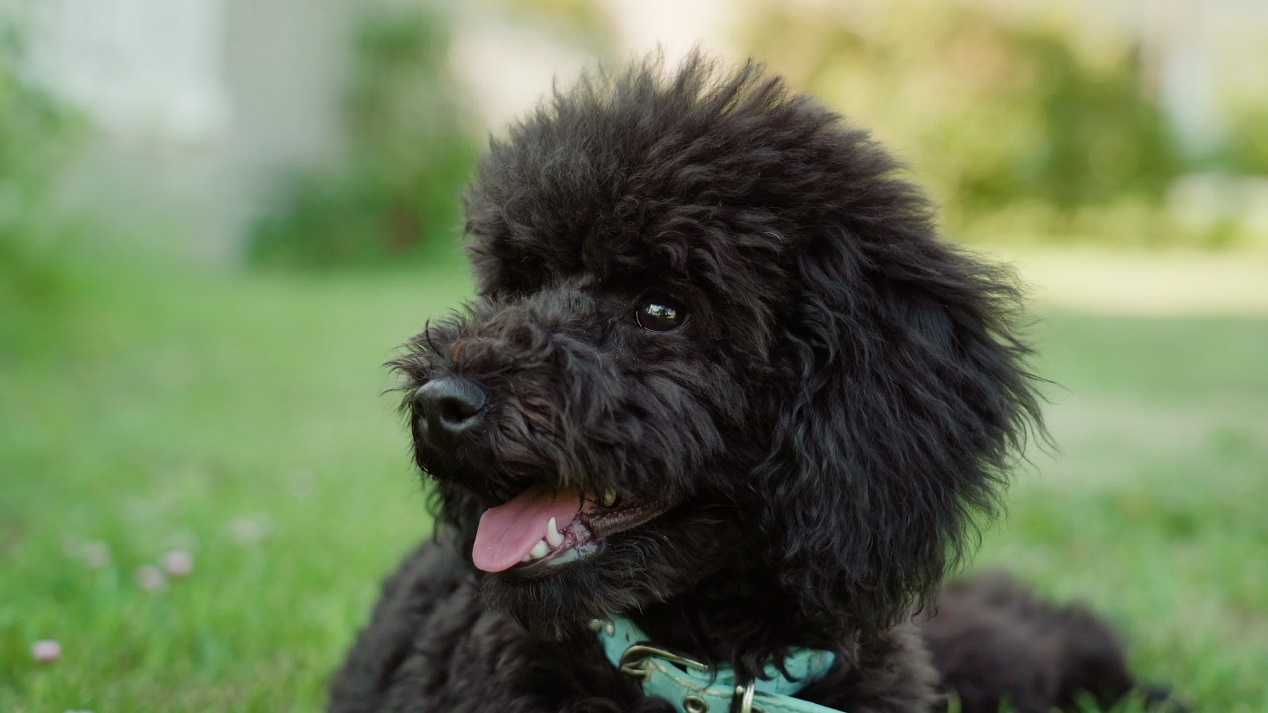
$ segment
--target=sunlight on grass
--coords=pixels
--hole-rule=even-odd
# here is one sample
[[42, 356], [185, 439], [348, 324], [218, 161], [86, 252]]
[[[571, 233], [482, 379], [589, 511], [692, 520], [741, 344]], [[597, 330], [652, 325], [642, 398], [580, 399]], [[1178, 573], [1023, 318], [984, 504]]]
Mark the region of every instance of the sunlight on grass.
[[1096, 313], [1146, 315], [1268, 315], [1268, 254], [1253, 252], [1216, 253], [1189, 251], [1157, 252], [1114, 251], [1085, 248], [1042, 249], [992, 246], [983, 252], [1011, 263], [1031, 289], [1031, 295], [1036, 301]]

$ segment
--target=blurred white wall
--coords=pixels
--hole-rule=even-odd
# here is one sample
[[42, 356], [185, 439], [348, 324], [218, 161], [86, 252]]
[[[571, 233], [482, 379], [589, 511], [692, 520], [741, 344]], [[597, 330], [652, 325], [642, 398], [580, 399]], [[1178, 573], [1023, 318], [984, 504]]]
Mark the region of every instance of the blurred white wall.
[[738, 53], [731, 40], [734, 20], [741, 16], [732, 0], [640, 0], [595, 0], [594, 4], [606, 18], [615, 36], [610, 46], [593, 47], [525, 17], [507, 14], [486, 3], [452, 3], [457, 20], [450, 68], [467, 89], [484, 127], [495, 132], [536, 106], [554, 85], [567, 86], [585, 67], [597, 61], [612, 62], [659, 52], [671, 66], [697, 46], [718, 57], [734, 59]]
[[273, 176], [292, 167], [317, 164], [337, 155], [339, 102], [355, 5], [349, 0], [0, 0], [1, 17], [15, 18], [24, 31], [24, 70], [44, 87], [83, 110], [94, 123], [98, 138], [66, 183], [67, 200], [112, 227], [102, 234], [155, 243], [144, 247], [174, 252], [210, 262], [230, 262], [237, 257], [244, 226], [265, 198]]
[[224, 0], [46, 0], [35, 5], [32, 18], [34, 30], [29, 55], [32, 71], [50, 88], [84, 108], [110, 133], [144, 139], [198, 143], [222, 139], [228, 127], [230, 106], [223, 70], [225, 11]]

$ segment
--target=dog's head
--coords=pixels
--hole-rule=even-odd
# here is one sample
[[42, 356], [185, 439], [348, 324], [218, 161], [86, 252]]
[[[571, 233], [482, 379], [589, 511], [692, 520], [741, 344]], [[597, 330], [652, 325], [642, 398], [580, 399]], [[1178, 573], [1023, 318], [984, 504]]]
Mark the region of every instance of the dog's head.
[[647, 606], [733, 572], [765, 572], [802, 619], [831, 629], [866, 633], [891, 624], [930, 593], [972, 536], [973, 515], [991, 510], [1005, 471], [1039, 412], [1022, 360], [1028, 351], [1012, 331], [1017, 295], [1007, 274], [935, 239], [930, 208], [917, 189], [895, 176], [896, 164], [867, 136], [806, 96], [793, 96], [751, 64], [723, 77], [698, 57], [668, 77], [653, 62], [618, 75], [590, 76], [493, 142], [465, 199], [479, 298], [464, 310], [416, 336], [394, 365], [402, 374], [417, 463], [435, 481], [439, 521], [483, 575], [486, 598], [541, 634], [560, 634], [581, 621]]

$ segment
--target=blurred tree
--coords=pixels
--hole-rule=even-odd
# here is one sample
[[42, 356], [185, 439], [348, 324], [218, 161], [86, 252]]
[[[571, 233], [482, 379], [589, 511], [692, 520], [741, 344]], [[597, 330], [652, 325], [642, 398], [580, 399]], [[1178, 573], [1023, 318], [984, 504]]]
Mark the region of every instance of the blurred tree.
[[846, 112], [899, 152], [933, 188], [951, 228], [960, 230], [997, 210], [1016, 205], [1040, 205], [1055, 221], [1054, 232], [1064, 234], [1072, 215], [1123, 200], [1157, 205], [1184, 166], [1161, 111], [1141, 89], [1136, 49], [1125, 39], [1096, 54], [1083, 51], [1063, 28], [960, 4], [897, 0], [882, 4], [826, 5], [814, 12], [796, 4], [764, 3], [743, 43], [758, 56], [767, 58], [796, 84]]
[[1268, 106], [1243, 106], [1235, 108], [1231, 122], [1227, 144], [1212, 161], [1215, 168], [1235, 173], [1268, 176]]
[[461, 224], [458, 190], [472, 166], [476, 152], [464, 111], [446, 69], [449, 35], [446, 19], [433, 11], [372, 12], [360, 22], [354, 40], [354, 65], [345, 101], [346, 161], [333, 171], [317, 171], [293, 176], [286, 181], [278, 203], [255, 225], [250, 238], [249, 259], [261, 263], [314, 267], [395, 262], [427, 255], [436, 242], [455, 235]]
[[[1133, 193], [1157, 204], [1164, 198], [1167, 188], [1181, 170], [1179, 150], [1158, 107], [1142, 93], [1137, 55], [1131, 49], [1100, 67], [1084, 62], [1064, 36], [1051, 31], [1023, 30], [1003, 34], [1010, 51], [1031, 66], [1032, 80], [1014, 100], [1035, 105], [1039, 115], [1041, 140], [1020, 158], [1027, 169], [1020, 191], [1032, 197], [1047, 196], [1060, 211], [1071, 211], [1084, 206], [1107, 202]], [[1011, 196], [1000, 194], [982, 204], [986, 210], [1001, 207]]]

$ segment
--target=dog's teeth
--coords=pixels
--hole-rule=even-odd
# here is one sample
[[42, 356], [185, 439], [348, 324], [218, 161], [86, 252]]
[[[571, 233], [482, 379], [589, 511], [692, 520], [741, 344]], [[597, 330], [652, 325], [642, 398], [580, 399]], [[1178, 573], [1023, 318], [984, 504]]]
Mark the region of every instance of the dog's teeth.
[[551, 548], [557, 547], [563, 542], [564, 538], [562, 534], [557, 530], [556, 518], [552, 517], [547, 524], [545, 534], [545, 540]]
[[611, 488], [604, 491], [604, 492], [601, 504], [605, 507], [610, 507], [615, 503], [617, 495]]
[[530, 562], [534, 560], [534, 558], [531, 553], [525, 555], [523, 559], [522, 558], [521, 563], [526, 563]]
[[549, 552], [549, 548], [546, 542], [543, 540], [535, 544], [529, 554], [534, 559], [539, 559], [545, 556]]

